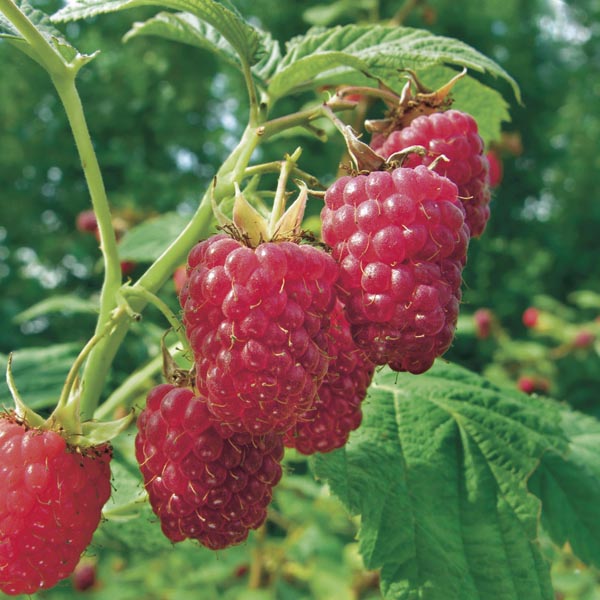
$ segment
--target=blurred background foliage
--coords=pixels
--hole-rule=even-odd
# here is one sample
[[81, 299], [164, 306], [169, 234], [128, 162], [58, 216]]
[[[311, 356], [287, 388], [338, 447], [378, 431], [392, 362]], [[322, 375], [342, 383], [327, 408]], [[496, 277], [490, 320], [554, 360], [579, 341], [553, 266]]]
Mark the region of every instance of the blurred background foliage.
[[[314, 25], [391, 20], [462, 40], [499, 62], [520, 84], [524, 103], [518, 106], [505, 83], [487, 80], [510, 101], [512, 119], [492, 146], [502, 162], [503, 178], [493, 195], [492, 216], [483, 239], [472, 242], [465, 277], [464, 301], [456, 342], [446, 357], [511, 386], [527, 376], [536, 382], [535, 393], [546, 393], [599, 417], [600, 203], [596, 197], [600, 157], [600, 0], [482, 0], [474, 3], [449, 0], [348, 0], [276, 3], [271, 0], [236, 0], [239, 10], [282, 42]], [[66, 36], [81, 52], [102, 52], [79, 76], [79, 88], [118, 227], [124, 230], [167, 210], [190, 215], [219, 164], [236, 142], [245, 122], [245, 90], [238, 75], [201, 51], [155, 38], [137, 38], [123, 45], [121, 39], [134, 21], [150, 17], [156, 10], [138, 9], [63, 26]], [[0, 284], [1, 354], [20, 348], [84, 342], [94, 329], [93, 309], [64, 301], [65, 294], [92, 300], [99, 290], [101, 275], [96, 239], [76, 228], [77, 215], [89, 208], [89, 197], [64, 113], [46, 74], [33, 62], [0, 40]], [[208, 559], [206, 553], [183, 545], [175, 552], [140, 553], [107, 537], [98, 539], [94, 551], [102, 555], [96, 590], [86, 594], [99, 598], [377, 598], [376, 575], [362, 572], [354, 541], [354, 525], [344, 519], [341, 507], [306, 476], [307, 462], [292, 460], [277, 497], [276, 516], [265, 539], [253, 535], [247, 545]], [[164, 323], [150, 310], [141, 325], [133, 328], [116, 360], [107, 392], [156, 353]], [[597, 574], [576, 563], [567, 550], [553, 550], [557, 598], [600, 599]], [[341, 138], [335, 136], [327, 145], [306, 136], [300, 167], [330, 184], [343, 151]], [[299, 141], [282, 136], [260, 150], [256, 160], [274, 160], [295, 148]], [[54, 313], [21, 315], [27, 308], [51, 296], [59, 299]], [[490, 331], [482, 332], [472, 315], [482, 307], [490, 311]], [[523, 324], [522, 313], [534, 305], [542, 316], [533, 328]], [[63, 598], [71, 594], [69, 582], [39, 597]], [[33, 5], [51, 14], [61, 5], [56, 0], [37, 0]], [[255, 567], [266, 543], [273, 563]], [[285, 100], [285, 110], [301, 106], [307, 97]], [[574, 341], [582, 331], [592, 334], [588, 345], [577, 345]], [[162, 295], [177, 308], [171, 282]], [[382, 106], [370, 105], [368, 113], [377, 116]], [[132, 278], [145, 267], [133, 264]], [[319, 214], [318, 202], [313, 200], [312, 215]], [[207, 559], [213, 568], [202, 570]]]

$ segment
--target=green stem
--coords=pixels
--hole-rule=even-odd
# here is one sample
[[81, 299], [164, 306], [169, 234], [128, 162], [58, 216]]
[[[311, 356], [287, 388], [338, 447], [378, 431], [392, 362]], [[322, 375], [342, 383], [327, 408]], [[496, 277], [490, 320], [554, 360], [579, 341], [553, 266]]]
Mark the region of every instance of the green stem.
[[[119, 387], [115, 389], [105, 401], [97, 409], [94, 414], [94, 419], [101, 420], [110, 416], [116, 408], [123, 407], [128, 408], [134, 395], [148, 386], [148, 381], [158, 373], [159, 373], [163, 365], [163, 357], [160, 353], [145, 365], [127, 378]], [[177, 351], [176, 345], [169, 348], [169, 352], [173, 354]]]
[[259, 128], [260, 134], [263, 140], [267, 139], [287, 129], [297, 126], [306, 126], [316, 119], [326, 116], [326, 112], [328, 109], [336, 112], [355, 108], [357, 103], [338, 99], [335, 98], [318, 106], [281, 117], [268, 121]]
[[[246, 177], [250, 177], [267, 173], [279, 173], [281, 169], [281, 161], [272, 161], [272, 162], [255, 165], [249, 167], [245, 170], [244, 175]], [[324, 189], [324, 187], [316, 177], [296, 167], [291, 170], [291, 175], [303, 180], [309, 187], [320, 187]]]
[[85, 359], [96, 345], [109, 333], [113, 323], [109, 322], [105, 323], [104, 327], [91, 338], [90, 338], [73, 363], [65, 380], [58, 403], [57, 408], [59, 408], [66, 406], [73, 386], [74, 385], [80, 369]]
[[[121, 272], [115, 234], [112, 224], [109, 205], [99, 166], [86, 123], [82, 105], [73, 79], [52, 78], [65, 109], [73, 134], [92, 201], [92, 205], [97, 219], [100, 239], [100, 246], [104, 260], [104, 279], [100, 299], [100, 309], [95, 331], [95, 335], [99, 334], [112, 317], [112, 311], [117, 305], [116, 301], [117, 293], [121, 285]], [[98, 381], [89, 359], [85, 366], [82, 378], [81, 416], [83, 420], [91, 417], [105, 380]], [[106, 346], [110, 343], [111, 337], [103, 337], [90, 354], [90, 359], [95, 355], [102, 355]]]
[[[142, 288], [152, 293], [156, 293], [185, 259], [191, 248], [201, 239], [209, 234], [214, 221], [210, 199], [211, 193], [210, 188], [204, 195], [195, 214], [176, 239], [150, 267], [131, 288], [137, 290]], [[85, 375], [85, 381], [87, 392], [94, 397], [86, 405], [86, 416], [90, 417], [96, 407], [113, 360], [127, 332], [130, 321], [124, 312], [115, 319], [113, 332], [91, 352], [86, 364]], [[234, 182], [242, 179], [253, 152], [262, 139], [256, 128], [248, 126], [244, 133], [240, 142], [220, 168], [216, 176], [217, 182], [212, 191], [217, 202], [234, 194]], [[137, 312], [141, 312], [148, 302], [144, 297], [131, 298], [131, 308]]]
[[141, 299], [147, 303], [154, 305], [162, 314], [167, 320], [176, 334], [183, 348], [184, 352], [190, 356], [194, 355], [188, 341], [185, 336], [183, 326], [176, 316], [167, 304], [156, 295], [142, 287], [138, 285], [135, 287], [123, 286], [120, 291], [124, 298], [132, 297]]
[[301, 153], [301, 148], [297, 148], [295, 152], [291, 155], [286, 155], [283, 161], [280, 162], [280, 175], [278, 181], [272, 210], [269, 221], [269, 232], [272, 236], [275, 230], [275, 226], [284, 213], [287, 199], [287, 193], [286, 188], [288, 179], [291, 172], [296, 165]]

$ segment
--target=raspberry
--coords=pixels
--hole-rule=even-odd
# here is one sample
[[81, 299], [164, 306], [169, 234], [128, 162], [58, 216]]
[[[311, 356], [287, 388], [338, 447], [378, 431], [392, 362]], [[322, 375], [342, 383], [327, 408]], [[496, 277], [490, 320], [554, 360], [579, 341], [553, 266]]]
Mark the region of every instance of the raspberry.
[[110, 446], [106, 445], [92, 448], [72, 448], [58, 432], [28, 427], [9, 413], [0, 416], [0, 531], [0, 591], [10, 595], [31, 594], [50, 587], [73, 572], [99, 523], [102, 508], [110, 496]]
[[409, 126], [392, 132], [386, 137], [381, 135], [375, 136], [371, 143], [374, 150], [386, 159], [395, 153], [414, 145], [426, 147], [427, 155], [422, 157], [412, 153], [404, 166], [414, 167], [420, 164], [428, 166], [440, 155], [444, 155], [449, 161], [440, 160], [434, 169], [455, 183], [458, 188], [458, 195], [466, 209], [466, 221], [472, 237], [479, 237], [483, 233], [490, 215], [490, 192], [488, 182], [488, 161], [483, 152], [483, 141], [479, 135], [476, 121], [468, 114], [455, 110], [448, 110], [444, 112], [420, 116], [414, 119]]
[[146, 407], [138, 417], [138, 432], [135, 442], [136, 455], [153, 510], [160, 520], [163, 533], [174, 543], [188, 538], [195, 539], [210, 549], [220, 549], [245, 541], [250, 530], [259, 527], [266, 519], [266, 508], [272, 498], [272, 488], [278, 483], [282, 473], [280, 463], [283, 453], [282, 437], [271, 434], [254, 438], [247, 434], [225, 434], [213, 422], [204, 398], [197, 396], [189, 389], [165, 384], [156, 387], [148, 394]]
[[476, 310], [473, 316], [476, 329], [476, 334], [479, 339], [487, 339], [490, 335], [492, 328], [494, 316], [491, 310], [484, 308]]
[[495, 150], [490, 150], [486, 153], [486, 157], [488, 161], [489, 167], [488, 177], [489, 185], [492, 188], [499, 186], [502, 180], [503, 176], [503, 167], [502, 160], [498, 154]]
[[529, 307], [523, 312], [522, 319], [523, 324], [528, 328], [533, 328], [537, 325], [539, 318], [539, 310], [534, 307]]
[[188, 258], [188, 279], [180, 295], [187, 335], [195, 356], [198, 391], [207, 398], [209, 410], [218, 420], [235, 431], [259, 435], [270, 432], [283, 432], [293, 426], [297, 419], [312, 406], [317, 390], [327, 371], [328, 363], [326, 334], [329, 324], [328, 319], [336, 299], [335, 283], [338, 273], [336, 262], [325, 252], [309, 245], [299, 245], [291, 242], [261, 243], [255, 250], [221, 233], [193, 247]]
[[464, 222], [464, 209], [457, 198], [457, 188], [451, 181], [422, 166], [414, 168], [397, 168], [392, 173], [375, 172], [365, 175], [340, 177], [326, 192], [324, 208], [321, 215], [323, 240], [332, 247], [333, 256], [340, 264], [339, 286], [354, 339], [370, 360], [377, 364], [389, 364], [394, 370], [418, 373], [428, 370], [435, 358], [446, 351], [453, 338], [461, 295], [460, 286], [469, 238], [468, 229]]
[[293, 447], [302, 453], [308, 455], [318, 452], [327, 452], [343, 446], [347, 442], [350, 432], [358, 428], [362, 419], [361, 402], [365, 397], [374, 372], [374, 366], [356, 345], [351, 336], [349, 324], [345, 317], [342, 304], [338, 301], [332, 315], [329, 345], [329, 352], [332, 359], [326, 377], [319, 388], [317, 398], [314, 405], [291, 430], [285, 434], [284, 442], [287, 447]]

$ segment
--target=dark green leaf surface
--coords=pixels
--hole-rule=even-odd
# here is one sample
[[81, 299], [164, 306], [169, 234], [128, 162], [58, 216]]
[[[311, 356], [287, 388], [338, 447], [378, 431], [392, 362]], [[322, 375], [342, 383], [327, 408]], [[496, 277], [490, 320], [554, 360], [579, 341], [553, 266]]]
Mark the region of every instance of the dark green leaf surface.
[[527, 489], [527, 480], [548, 448], [567, 449], [555, 406], [510, 390], [497, 389], [481, 378], [457, 367], [438, 363], [430, 372], [418, 376], [382, 371], [377, 376], [364, 407], [364, 422], [344, 449], [315, 459], [316, 475], [328, 480], [333, 491], [353, 513], [361, 515], [360, 547], [367, 568], [382, 568], [382, 589], [386, 598], [441, 600], [456, 598], [463, 600], [543, 600], [553, 598], [547, 568], [536, 543], [539, 502]]
[[[65, 379], [80, 349], [78, 344], [59, 344], [52, 346], [19, 350], [13, 353], [12, 372], [18, 390], [24, 402], [31, 408], [36, 410], [41, 408], [54, 407], [58, 400]], [[0, 380], [0, 408], [12, 408], [13, 404], [8, 387], [3, 376]], [[7, 357], [0, 355], [0, 370], [4, 375], [7, 365]]]
[[[338, 77], [343, 66], [339, 61], [332, 62], [326, 69], [308, 69], [301, 59], [316, 57], [321, 53], [338, 52], [362, 61], [367, 66], [370, 74], [385, 79], [398, 80], [400, 68], [422, 69], [434, 65], [451, 65], [489, 73], [510, 83], [517, 98], [521, 99], [519, 89], [515, 81], [496, 63], [460, 40], [434, 35], [427, 31], [405, 27], [348, 25], [328, 29], [316, 28], [309, 31], [306, 35], [295, 38], [288, 43], [287, 50], [271, 83], [273, 96], [277, 97], [301, 89], [305, 86], [316, 86], [329, 83], [332, 78]], [[287, 79], [290, 83], [285, 85]]]
[[128, 231], [119, 244], [119, 253], [121, 260], [127, 260], [137, 262], [154, 262], [162, 253], [177, 236], [189, 221], [189, 217], [182, 216], [176, 213], [171, 212], [146, 221]]
[[597, 419], [566, 410], [561, 413], [561, 425], [569, 441], [569, 449], [567, 455], [560, 455], [555, 452], [549, 452], [543, 455], [540, 468], [535, 472], [530, 481], [530, 488], [542, 501], [542, 523], [557, 544], [561, 545], [568, 541], [576, 555], [585, 562], [600, 566], [600, 423]]

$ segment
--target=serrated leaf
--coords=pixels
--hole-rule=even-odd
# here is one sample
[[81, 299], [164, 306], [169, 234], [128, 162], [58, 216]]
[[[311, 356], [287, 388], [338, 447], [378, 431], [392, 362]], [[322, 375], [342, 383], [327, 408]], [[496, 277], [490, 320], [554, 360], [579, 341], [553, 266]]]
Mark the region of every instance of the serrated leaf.
[[[184, 12], [175, 13], [167, 12], [162, 12], [145, 21], [134, 23], [132, 27], [124, 36], [124, 42], [139, 36], [154, 36], [208, 50], [236, 68], [241, 69], [242, 65], [239, 56], [231, 45], [220, 33], [217, 29], [190, 13]], [[259, 62], [252, 67], [252, 72], [263, 85], [266, 78], [274, 69], [281, 56], [279, 44], [268, 34], [262, 33], [262, 43], [265, 49], [264, 53]]]
[[[57, 402], [66, 377], [80, 349], [78, 344], [69, 343], [43, 347], [22, 349], [13, 352], [12, 372], [16, 385], [21, 397], [30, 409], [38, 409], [55, 406]], [[12, 408], [11, 396], [6, 382], [2, 379], [0, 383], [0, 408]], [[8, 360], [6, 356], [0, 354], [0, 372], [5, 373]]]
[[441, 600], [456, 598], [463, 600], [544, 600], [553, 598], [548, 569], [536, 543], [539, 502], [526, 488], [527, 480], [547, 448], [566, 449], [566, 441], [558, 423], [558, 409], [540, 400], [493, 386], [485, 380], [458, 367], [439, 363], [426, 374], [415, 376], [383, 370], [376, 377], [364, 406], [364, 422], [344, 449], [315, 458], [316, 474], [329, 482], [332, 490], [353, 513], [361, 515], [360, 548], [367, 568], [381, 568], [382, 590], [386, 598]]
[[100, 14], [124, 10], [141, 6], [153, 6], [187, 12], [204, 21], [216, 29], [228, 42], [238, 54], [241, 60], [251, 66], [257, 63], [261, 58], [265, 50], [263, 46], [261, 32], [252, 26], [241, 17], [238, 12], [213, 0], [74, 0], [61, 9], [51, 17], [54, 22], [63, 22], [86, 18]]
[[128, 231], [119, 243], [119, 255], [121, 260], [125, 260], [143, 263], [155, 261], [179, 234], [188, 222], [189, 218], [174, 212], [170, 212], [144, 222]]
[[555, 452], [548, 452], [542, 458], [541, 464], [530, 480], [530, 488], [542, 501], [542, 522], [554, 541], [560, 545], [569, 542], [574, 553], [584, 562], [600, 566], [600, 521], [599, 517], [600, 497], [600, 423], [597, 419], [572, 411], [562, 410], [561, 423], [564, 432], [569, 439], [569, 449], [567, 455], [561, 455]]
[[[313, 28], [303, 36], [295, 38], [288, 43], [287, 50], [273, 78], [277, 84], [275, 97], [301, 90], [309, 85], [315, 87], [331, 83], [342, 74], [349, 72], [349, 68], [335, 63], [320, 73], [315, 72], [313, 80], [305, 80], [300, 85], [294, 71], [303, 67], [300, 59], [328, 52], [339, 52], [363, 61], [371, 75], [393, 82], [398, 82], [400, 69], [407, 68], [418, 70], [435, 65], [452, 65], [490, 74], [505, 79], [512, 87], [516, 97], [520, 101], [519, 87], [511, 76], [495, 62], [460, 40], [435, 35], [427, 31], [406, 27], [359, 25], [348, 25], [327, 29]], [[287, 87], [281, 84], [288, 77], [291, 83]]]
[[[54, 27], [48, 15], [42, 11], [32, 7], [26, 0], [16, 0], [16, 5], [49, 43], [60, 55], [66, 64], [72, 63], [76, 58], [84, 63], [92, 59], [94, 55], [82, 55], [65, 39], [60, 31]], [[0, 13], [0, 39], [5, 38], [15, 46], [44, 67], [44, 61], [22, 36], [14, 26], [4, 15]]]
[[68, 314], [95, 314], [98, 310], [98, 302], [87, 299], [84, 299], [74, 295], [66, 294], [49, 297], [29, 307], [14, 317], [14, 322], [18, 324], [24, 323], [35, 318], [55, 313]]
[[237, 67], [240, 66], [239, 58], [229, 42], [213, 27], [204, 22], [194, 15], [183, 12], [178, 13], [162, 12], [145, 21], [134, 23], [131, 29], [124, 36], [124, 41], [143, 35], [151, 35], [209, 50], [223, 58], [227, 62]]

